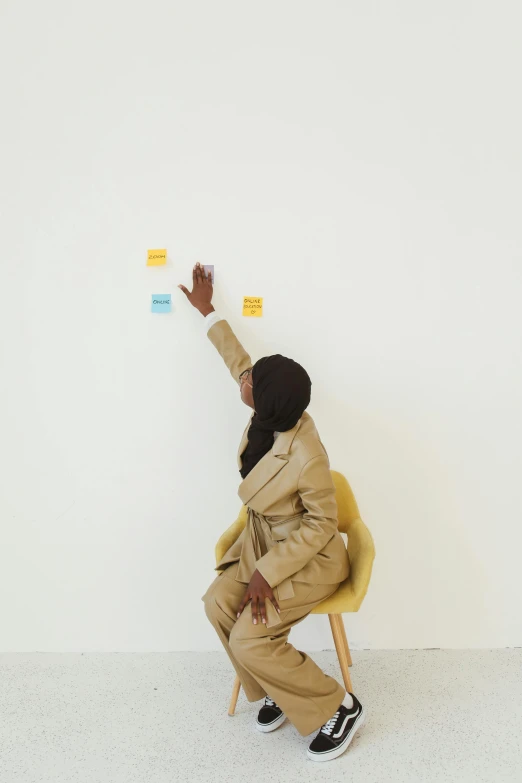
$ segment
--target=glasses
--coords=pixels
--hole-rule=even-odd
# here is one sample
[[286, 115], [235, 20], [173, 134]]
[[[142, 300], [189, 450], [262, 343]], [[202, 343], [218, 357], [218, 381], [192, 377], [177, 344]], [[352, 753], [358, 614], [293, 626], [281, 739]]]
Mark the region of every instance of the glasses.
[[239, 381], [242, 385], [243, 382], [249, 382], [251, 378], [253, 368], [248, 368], [248, 369], [242, 372], [239, 377]]

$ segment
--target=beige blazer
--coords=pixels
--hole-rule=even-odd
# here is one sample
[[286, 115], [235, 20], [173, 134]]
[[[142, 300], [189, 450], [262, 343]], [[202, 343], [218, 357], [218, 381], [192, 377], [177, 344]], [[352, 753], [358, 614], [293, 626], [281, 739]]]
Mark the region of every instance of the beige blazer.
[[[279, 586], [280, 599], [293, 596], [292, 581], [307, 582], [311, 584], [331, 584], [343, 581], [350, 574], [347, 550], [337, 527], [337, 509], [334, 484], [331, 475], [328, 457], [312, 419], [306, 411], [294, 428], [278, 435], [271, 450], [263, 457], [240, 484], [238, 494], [249, 511], [247, 526], [215, 568], [219, 570], [230, 563], [239, 561], [240, 565], [236, 579], [248, 582], [256, 567], [273, 589]], [[227, 321], [221, 320], [211, 327], [207, 335], [223, 358], [235, 381], [239, 384], [239, 374], [253, 365], [252, 360], [235, 336]], [[249, 420], [242, 437], [238, 452], [238, 466], [242, 464], [241, 458], [248, 441]]]

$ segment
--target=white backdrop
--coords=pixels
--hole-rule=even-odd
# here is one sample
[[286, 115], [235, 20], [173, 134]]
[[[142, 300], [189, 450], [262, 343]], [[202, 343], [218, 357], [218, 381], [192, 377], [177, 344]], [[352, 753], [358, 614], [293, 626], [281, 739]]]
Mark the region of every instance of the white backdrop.
[[[2, 150], [1, 333], [1, 453], [0, 650], [221, 650], [200, 599], [213, 575], [215, 540], [238, 514], [236, 447], [248, 414], [232, 381], [176, 284], [188, 282], [194, 261], [216, 264], [216, 304], [255, 358], [279, 351], [305, 364], [314, 382], [311, 410], [335, 468], [347, 475], [379, 551], [370, 592], [359, 616], [346, 618], [351, 644], [370, 648], [522, 645], [520, 552], [522, 544], [521, 195], [520, 4], [513, 2], [319, 2], [169, 1], [4, 2], [1, 7]], [[310, 617], [294, 631], [294, 642], [310, 650], [333, 646], [326, 617]], [[172, 292], [176, 311], [166, 316], [150, 315], [150, 294]], [[259, 320], [241, 318], [243, 295], [265, 297], [265, 315]], [[167, 268], [145, 268], [146, 249], [168, 247]]]

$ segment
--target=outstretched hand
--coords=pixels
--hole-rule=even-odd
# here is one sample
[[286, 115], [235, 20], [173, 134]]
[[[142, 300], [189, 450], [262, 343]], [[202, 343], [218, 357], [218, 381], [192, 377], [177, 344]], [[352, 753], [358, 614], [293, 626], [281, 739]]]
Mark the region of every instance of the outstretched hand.
[[184, 286], [180, 284], [178, 287], [182, 290], [191, 304], [201, 313], [205, 316], [214, 311], [214, 308], [211, 303], [213, 292], [213, 284], [211, 272], [207, 275], [203, 266], [198, 262], [193, 269], [193, 288], [191, 292]]
[[266, 606], [265, 602], [267, 598], [271, 601], [278, 613], [280, 613], [280, 609], [271, 587], [258, 570], [255, 570], [248, 585], [238, 610], [237, 617], [239, 618], [248, 601], [251, 600], [252, 622], [256, 624], [259, 613], [262, 619], [262, 622], [266, 624]]

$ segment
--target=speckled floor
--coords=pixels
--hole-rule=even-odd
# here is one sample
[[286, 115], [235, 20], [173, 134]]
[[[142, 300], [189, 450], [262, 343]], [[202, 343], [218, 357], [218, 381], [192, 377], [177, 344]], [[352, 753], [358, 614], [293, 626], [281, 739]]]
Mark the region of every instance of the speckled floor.
[[[253, 724], [258, 704], [249, 704], [241, 693], [235, 718], [226, 716], [233, 675], [225, 653], [79, 654], [0, 654], [0, 783], [187, 783], [281, 781], [356, 781], [360, 783], [449, 783], [522, 781], [522, 649], [485, 651], [355, 651], [352, 672], [356, 692], [368, 711], [368, 722], [339, 760], [315, 765], [304, 756], [309, 738], [302, 738], [288, 722], [272, 734], [258, 733]], [[312, 655], [325, 671], [340, 678], [334, 653], [326, 651]]]

